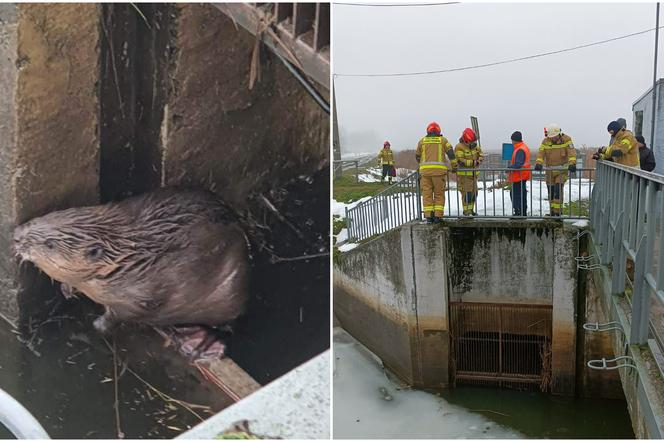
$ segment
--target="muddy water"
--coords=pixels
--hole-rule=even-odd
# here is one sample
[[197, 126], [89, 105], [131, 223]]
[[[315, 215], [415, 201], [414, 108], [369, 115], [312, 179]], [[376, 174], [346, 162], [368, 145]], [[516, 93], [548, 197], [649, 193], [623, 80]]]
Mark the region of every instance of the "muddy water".
[[471, 438], [475, 439], [494, 438], [622, 438], [634, 438], [625, 402], [620, 401], [559, 398], [541, 394], [485, 388], [458, 387], [439, 395], [407, 388], [382, 368], [379, 362], [370, 352], [340, 328], [334, 328], [334, 438]]
[[[0, 387], [13, 396], [31, 412], [53, 438], [117, 438], [118, 430], [114, 408], [115, 392], [113, 361], [113, 353], [98, 333], [89, 325], [96, 315], [88, 302], [80, 300], [64, 301], [60, 298], [53, 298], [60, 306], [54, 309], [49, 319], [31, 324], [28, 332], [21, 335], [4, 321], [0, 321]], [[204, 418], [233, 402], [213, 387], [202, 382], [197, 372], [193, 371], [171, 348], [164, 348], [163, 341], [150, 330], [131, 327], [120, 327], [115, 336], [119, 378], [118, 387], [120, 429], [127, 438], [170, 438], [201, 421], [194, 413]], [[204, 409], [195, 408], [190, 411], [173, 399], [209, 407]], [[0, 438], [11, 436], [0, 424]]]

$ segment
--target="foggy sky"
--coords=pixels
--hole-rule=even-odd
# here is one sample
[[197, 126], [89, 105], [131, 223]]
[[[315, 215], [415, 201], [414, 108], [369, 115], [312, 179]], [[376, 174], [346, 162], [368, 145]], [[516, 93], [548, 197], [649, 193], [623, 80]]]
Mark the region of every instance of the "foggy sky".
[[[422, 76], [378, 78], [334, 77], [342, 153], [379, 151], [384, 140], [390, 140], [393, 149], [414, 148], [429, 122], [435, 120], [440, 124], [444, 135], [455, 145], [464, 127], [470, 127], [470, 115], [478, 116], [483, 149], [498, 151], [514, 130], [522, 130], [525, 142], [533, 149], [539, 148], [545, 124], [557, 122], [578, 147], [606, 145], [609, 137], [606, 128], [609, 122], [621, 116], [632, 126], [632, 104], [652, 86], [654, 32], [596, 46], [520, 62], [466, 71]], [[333, 69], [335, 74], [406, 72], [451, 68], [486, 63], [581, 45], [655, 27], [655, 3], [463, 3], [443, 6], [411, 7], [366, 7], [333, 5]], [[662, 47], [664, 32], [660, 32], [658, 77], [664, 77]]]

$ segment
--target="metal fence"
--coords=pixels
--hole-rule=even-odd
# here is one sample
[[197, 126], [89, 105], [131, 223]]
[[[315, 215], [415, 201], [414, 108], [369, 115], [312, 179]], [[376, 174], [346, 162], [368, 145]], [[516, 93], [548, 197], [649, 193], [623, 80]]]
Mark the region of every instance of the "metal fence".
[[349, 238], [360, 240], [382, 233], [414, 220], [420, 219], [421, 213], [421, 201], [419, 185], [418, 172], [414, 172], [369, 199], [358, 204], [351, 209], [347, 209], [345, 213]]
[[[378, 194], [346, 211], [349, 239], [362, 240], [389, 230], [411, 221], [423, 220], [422, 207], [418, 172], [413, 172], [404, 179], [394, 184]], [[515, 170], [506, 168], [481, 168], [478, 173], [476, 201], [474, 218], [514, 218], [509, 183], [507, 177], [509, 172]], [[595, 170], [590, 168], [579, 168], [576, 173], [567, 173], [568, 177], [563, 185], [561, 199], [563, 206], [561, 218], [587, 219]], [[546, 168], [542, 171], [532, 171], [532, 178], [526, 183], [528, 214], [517, 218], [542, 218], [550, 213], [549, 192], [545, 179], [546, 173], [566, 173], [566, 168]], [[462, 197], [455, 172], [448, 172], [446, 176], [445, 204], [444, 217], [449, 218], [464, 217]], [[472, 172], [472, 169], [460, 169], [456, 172]]]
[[631, 293], [631, 326], [630, 343], [644, 345], [651, 338], [655, 339], [660, 349], [664, 349], [664, 265], [664, 236], [664, 177], [637, 169], [607, 162], [599, 161], [597, 165], [597, 179], [592, 196], [591, 223], [593, 227], [593, 238], [600, 256], [588, 259], [586, 267], [592, 268], [602, 265], [611, 265], [612, 271], [611, 294]]

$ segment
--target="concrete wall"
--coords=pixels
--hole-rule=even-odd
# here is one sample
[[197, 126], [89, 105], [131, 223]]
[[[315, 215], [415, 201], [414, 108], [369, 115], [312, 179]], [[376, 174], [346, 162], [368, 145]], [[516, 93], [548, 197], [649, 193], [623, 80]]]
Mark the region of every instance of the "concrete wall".
[[246, 204], [246, 193], [271, 189], [300, 174], [308, 174], [329, 164], [329, 118], [308, 95], [277, 58], [262, 48], [259, 58], [260, 81], [250, 90], [249, 83], [252, 55], [256, 40], [250, 33], [243, 30], [238, 31], [231, 20], [211, 5], [199, 4], [177, 4], [176, 23], [173, 30], [176, 36], [169, 81], [171, 86], [161, 125], [161, 140], [164, 151], [163, 158], [162, 183], [212, 188], [236, 205]]
[[3, 98], [0, 108], [0, 161], [2, 165], [0, 171], [0, 267], [5, 288], [0, 292], [0, 311], [12, 320], [19, 316], [18, 304], [40, 295], [47, 281], [37, 278], [35, 270], [25, 269], [18, 275], [11, 253], [11, 239], [14, 226], [34, 217], [65, 207], [94, 204], [98, 201], [99, 169], [99, 117], [98, 106], [99, 64], [99, 6], [92, 4], [58, 4], [54, 5], [28, 4], [3, 4], [0, 10], [0, 52], [0, 92]]
[[334, 270], [334, 313], [342, 326], [382, 359], [384, 364], [414, 386], [441, 388], [450, 382], [448, 369], [450, 346], [448, 304], [454, 301], [553, 305], [553, 334], [552, 391], [557, 394], [574, 395], [575, 367], [574, 351], [575, 347], [576, 257], [576, 228], [556, 222], [540, 221], [476, 221], [451, 221], [439, 226], [409, 224], [389, 232], [340, 255]]
[[553, 289], [554, 261], [554, 240], [553, 229], [542, 222], [510, 223], [478, 220], [471, 223], [459, 223], [445, 230], [449, 247], [448, 257], [450, 265], [450, 302], [484, 302], [538, 304], [551, 305]]

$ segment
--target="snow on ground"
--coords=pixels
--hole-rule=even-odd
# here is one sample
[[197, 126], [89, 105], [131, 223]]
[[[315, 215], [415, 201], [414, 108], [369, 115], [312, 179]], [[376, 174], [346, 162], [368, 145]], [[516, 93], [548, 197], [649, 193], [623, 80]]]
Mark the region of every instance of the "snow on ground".
[[375, 182], [379, 182], [381, 181], [380, 176], [378, 176], [371, 174], [359, 174], [357, 179], [361, 182], [369, 182], [367, 183]]
[[343, 203], [335, 201], [337, 200], [332, 200], [332, 216], [340, 216], [341, 218], [345, 218], [345, 209], [348, 208], [349, 210], [359, 204], [372, 198], [368, 196], [360, 199], [356, 201], [348, 203]]
[[334, 414], [334, 439], [368, 439], [372, 438], [389, 439], [414, 439], [429, 438], [442, 439], [465, 438], [477, 439], [498, 438], [503, 439], [524, 438], [522, 434], [500, 425], [486, 417], [462, 407], [451, 404], [441, 397], [422, 391], [395, 388], [375, 356], [343, 330], [337, 327], [334, 331], [334, 369], [333, 374]]
[[346, 252], [351, 250], [358, 246], [360, 244], [356, 243], [347, 243], [338, 247], [338, 250], [342, 252]]
[[[415, 192], [405, 192], [389, 195], [384, 195], [380, 198], [375, 199], [370, 203], [362, 204], [360, 209], [362, 213], [354, 212], [359, 219], [356, 226], [363, 224], [372, 226], [370, 231], [356, 235], [363, 239], [374, 234], [386, 231], [413, 220], [418, 217], [416, 196]], [[478, 215], [489, 216], [511, 216], [513, 212], [509, 189], [504, 189], [495, 182], [479, 182], [480, 191], [477, 198], [476, 211]], [[527, 183], [528, 214], [535, 217], [548, 215], [550, 209], [545, 181], [536, 181]], [[589, 200], [591, 193], [591, 182], [586, 179], [573, 181], [571, 186], [567, 183], [564, 190], [563, 203], [571, 201]], [[456, 189], [456, 183], [452, 183], [446, 191], [445, 216], [457, 217], [462, 215], [463, 211], [461, 195]], [[344, 207], [352, 208], [372, 198], [366, 197], [362, 199], [347, 205], [333, 201], [333, 214], [338, 216], [345, 217]], [[499, 187], [494, 190], [490, 187]], [[356, 227], [351, 225], [352, 230]]]

